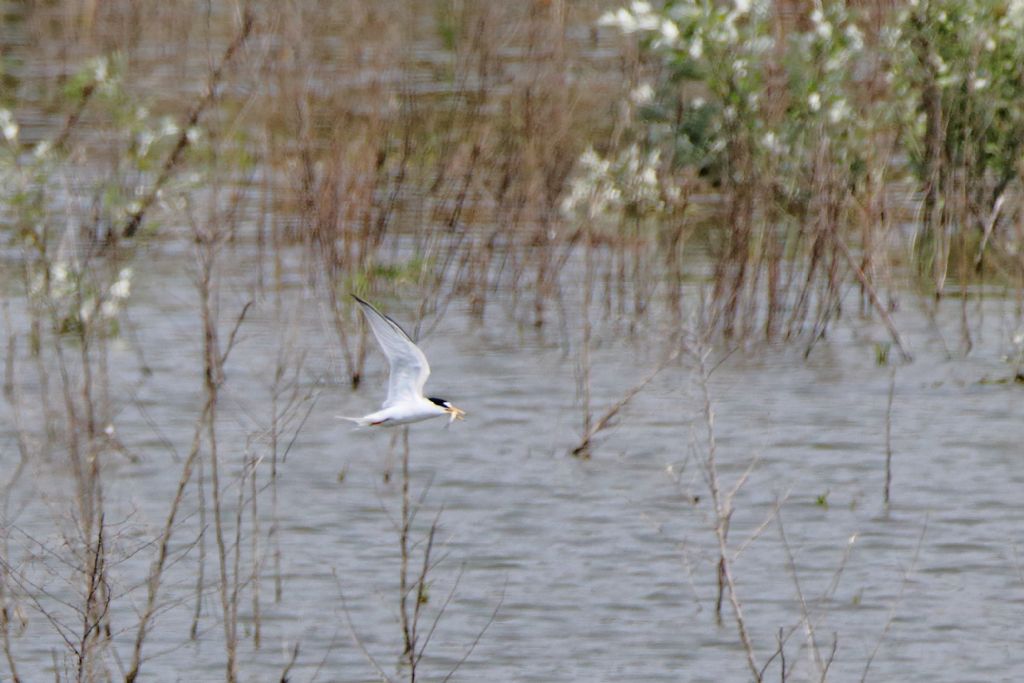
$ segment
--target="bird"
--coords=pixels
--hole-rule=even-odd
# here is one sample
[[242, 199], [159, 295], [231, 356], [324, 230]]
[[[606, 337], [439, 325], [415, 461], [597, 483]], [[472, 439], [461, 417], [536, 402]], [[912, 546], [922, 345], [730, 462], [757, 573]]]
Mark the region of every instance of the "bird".
[[358, 427], [369, 426], [389, 427], [412, 423], [445, 415], [449, 416], [449, 425], [456, 420], [464, 419], [466, 413], [444, 398], [424, 397], [423, 388], [430, 373], [429, 364], [423, 352], [396, 321], [378, 311], [373, 305], [353, 294], [389, 364], [388, 393], [381, 410], [359, 417], [338, 416], [356, 423]]

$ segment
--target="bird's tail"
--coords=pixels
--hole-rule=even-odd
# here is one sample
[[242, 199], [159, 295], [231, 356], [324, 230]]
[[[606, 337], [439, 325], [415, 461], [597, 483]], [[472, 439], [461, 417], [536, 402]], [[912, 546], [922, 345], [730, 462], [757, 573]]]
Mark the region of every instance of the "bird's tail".
[[339, 415], [335, 416], [340, 419], [347, 420], [355, 423], [357, 427], [364, 427], [370, 425], [371, 421], [364, 417], [354, 417]]

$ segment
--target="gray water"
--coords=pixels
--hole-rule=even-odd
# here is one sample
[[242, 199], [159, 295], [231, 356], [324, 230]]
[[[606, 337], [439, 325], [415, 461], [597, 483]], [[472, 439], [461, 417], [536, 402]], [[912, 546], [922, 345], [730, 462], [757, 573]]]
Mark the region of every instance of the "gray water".
[[[1020, 538], [1024, 477], [1020, 457], [1019, 385], [994, 381], [1013, 375], [1007, 362], [1009, 303], [991, 299], [973, 353], [951, 355], [921, 314], [910, 309], [896, 317], [917, 358], [896, 368], [892, 416], [893, 504], [883, 506], [886, 401], [893, 368], [876, 365], [873, 344], [886, 332], [854, 317], [841, 322], [807, 357], [793, 347], [743, 349], [725, 357], [711, 375], [718, 466], [727, 489], [755, 462], [736, 498], [730, 536], [737, 590], [760, 664], [774, 651], [778, 629], [791, 630], [786, 662], [797, 681], [818, 678], [796, 589], [799, 584], [822, 657], [835, 645], [832, 680], [859, 680], [875, 647], [868, 680], [1007, 680], [1024, 668], [1019, 620], [1024, 591]], [[411, 427], [412, 495], [423, 498], [413, 534], [420, 541], [435, 516], [440, 526], [425, 618], [429, 624], [456, 585], [422, 661], [421, 680], [440, 680], [479, 641], [453, 680], [546, 681], [709, 681], [750, 679], [729, 603], [719, 624], [714, 610], [717, 549], [702, 459], [707, 456], [703, 402], [688, 361], [671, 366], [634, 400], [585, 461], [568, 455], [580, 432], [575, 350], [557, 343], [553, 329], [521, 326], [508, 297], [498, 297], [480, 323], [455, 299], [421, 344], [434, 366], [427, 393], [448, 398], [468, 411], [468, 419], [445, 429], [439, 420]], [[252, 644], [251, 585], [242, 588], [241, 679], [277, 681], [296, 643], [301, 649], [289, 680], [361, 681], [378, 679], [364, 649], [392, 676], [398, 671], [399, 475], [387, 431], [354, 429], [335, 415], [368, 413], [383, 399], [384, 359], [372, 349], [364, 386], [352, 392], [341, 370], [337, 342], [310, 293], [297, 286], [259, 298], [229, 360], [219, 423], [227, 534], [233, 540], [239, 469], [246, 456], [258, 456], [257, 483], [267, 485], [271, 373], [279, 350], [308, 353], [300, 384], [314, 398], [301, 403], [283, 441], [307, 417], [277, 475], [283, 594], [274, 603], [270, 489], [258, 492], [262, 646]], [[112, 342], [110, 361], [116, 432], [131, 457], [105, 454], [104, 484], [110, 533], [114, 647], [127, 662], [156, 538], [169, 507], [201, 404], [201, 337], [190, 253], [153, 246], [136, 258], [153, 266], [138, 269], [121, 336]], [[64, 663], [65, 645], [40, 608], [59, 614], [73, 630], [76, 617], [58, 601], [69, 596], [71, 571], [55, 559], [65, 550], [59, 529], [70, 529], [71, 489], [58, 462], [34, 461], [12, 487], [5, 517], [9, 561], [27, 580], [21, 607], [28, 624], [10, 647], [25, 681], [52, 677], [52, 654]], [[192, 485], [175, 532], [175, 550], [146, 652], [143, 680], [222, 680], [224, 655], [212, 532], [209, 528], [199, 639], [189, 641], [197, 564], [198, 502]], [[664, 325], [651, 320], [631, 339], [612, 324], [599, 325], [593, 356], [594, 402], [600, 412], [658, 362]], [[251, 295], [253, 252], [242, 246], [225, 250], [221, 305], [225, 339], [234, 315]], [[251, 570], [252, 521], [246, 508], [241, 535], [243, 573]], [[377, 302], [400, 321], [416, 314], [412, 302], [385, 298]], [[6, 472], [18, 461], [12, 433], [7, 428], [1, 457]], [[280, 316], [294, 317], [298, 341], [288, 346]], [[794, 564], [792, 569], [778, 528], [780, 516]]]

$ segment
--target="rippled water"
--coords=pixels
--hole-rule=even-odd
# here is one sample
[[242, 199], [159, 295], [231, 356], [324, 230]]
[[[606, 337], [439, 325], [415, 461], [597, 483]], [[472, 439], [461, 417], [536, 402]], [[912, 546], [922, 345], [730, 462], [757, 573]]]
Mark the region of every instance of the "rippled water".
[[[868, 679], [995, 680], [1022, 670], [1019, 619], [1024, 580], [1018, 547], [1024, 514], [1018, 385], [990, 382], [1012, 374], [1001, 358], [1003, 303], [991, 300], [982, 342], [969, 357], [949, 357], [921, 316], [910, 310], [897, 318], [918, 357], [897, 369], [892, 420], [893, 506], [882, 505], [885, 416], [891, 369], [875, 366], [872, 341], [885, 333], [852, 319], [804, 358], [796, 349], [772, 348], [731, 354], [715, 371], [711, 383], [721, 477], [728, 488], [755, 459], [748, 481], [736, 495], [731, 532], [738, 594], [761, 662], [774, 650], [777, 630], [797, 627], [786, 655], [797, 679], [816, 678], [812, 652], [795, 646], [805, 637], [796, 585], [803, 595], [823, 658], [835, 643], [834, 680], [858, 680], [877, 645]], [[433, 364], [429, 391], [467, 409], [468, 419], [445, 430], [439, 420], [411, 428], [413, 492], [424, 499], [416, 524], [417, 539], [437, 515], [440, 564], [433, 571], [426, 616], [432, 618], [458, 580], [423, 661], [425, 680], [442, 679], [495, 617], [457, 676], [457, 680], [570, 681], [744, 680], [749, 676], [730, 609], [719, 625], [714, 614], [716, 551], [709, 498], [698, 459], [705, 455], [701, 398], [686, 364], [668, 368], [636, 399], [586, 462], [569, 456], [581, 422], [575, 389], [575, 356], [532, 327], [521, 327], [501, 300], [479, 324], [455, 301], [422, 344]], [[334, 338], [303, 289], [283, 291], [281, 311], [295, 317], [300, 339], [292, 350], [309, 352], [301, 383], [318, 397], [277, 476], [283, 598], [273, 603], [270, 489], [259, 492], [262, 645], [253, 648], [250, 598], [243, 598], [242, 679], [269, 680], [280, 674], [295, 643], [301, 647], [292, 680], [375, 680], [374, 669], [353, 636], [391, 673], [401, 652], [397, 599], [399, 491], [387, 432], [353, 429], [333, 416], [371, 410], [382, 399], [383, 359], [373, 351], [364, 387], [355, 393], [341, 380]], [[188, 253], [158, 258], [153, 246], [138, 274], [124, 334], [111, 355], [117, 433], [136, 460], [107, 455], [105, 493], [115, 546], [113, 634], [120, 651], [128, 654], [152, 551], [145, 543], [156, 537], [169, 506], [200, 405], [200, 329]], [[143, 670], [150, 680], [222, 680], [223, 647], [210, 530], [200, 639], [188, 641], [197, 560], [197, 507], [193, 486], [184, 507], [175, 554]], [[229, 362], [220, 423], [221, 457], [231, 475], [225, 494], [229, 535], [233, 538], [238, 469], [245, 455], [265, 456], [271, 370], [283, 339], [272, 295], [259, 300]], [[69, 508], [67, 484], [49, 462], [35, 462], [15, 485], [7, 512], [9, 561], [40, 581], [27, 591], [60, 613], [55, 597], [67, 594], [64, 575], [42, 548], [59, 548]], [[632, 341], [602, 325], [594, 356], [594, 393], [599, 406], [616, 399], [657, 361], [659, 327], [653, 324]], [[51, 675], [51, 653], [65, 647], [47, 620], [27, 604], [28, 626], [11, 647], [27, 681]], [[251, 252], [240, 247], [224, 255], [232, 270], [220, 298], [225, 319], [249, 297]], [[774, 521], [744, 545], [778, 505], [793, 566]], [[251, 556], [251, 520], [246, 507], [242, 537], [243, 573]], [[415, 314], [407, 302], [378, 302], [401, 321]], [[3, 464], [10, 472], [17, 458], [10, 431], [4, 437]], [[269, 480], [269, 460], [256, 471], [261, 487]]]

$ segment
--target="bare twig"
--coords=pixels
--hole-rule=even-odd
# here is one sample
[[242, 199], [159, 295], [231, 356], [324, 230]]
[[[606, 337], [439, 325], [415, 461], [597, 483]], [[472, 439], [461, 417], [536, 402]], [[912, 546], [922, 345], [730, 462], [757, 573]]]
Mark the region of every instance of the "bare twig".
[[288, 662], [283, 670], [278, 683], [290, 683], [289, 675], [291, 670], [296, 662], [299, 654], [300, 648], [299, 642], [296, 642], [292, 649], [291, 655]]
[[776, 512], [777, 526], [781, 542], [786, 554], [787, 568], [791, 577], [801, 610], [801, 618], [815, 663], [822, 676], [826, 669], [817, 642], [814, 630], [814, 624], [809, 612], [808, 606], [801, 587], [794, 557], [785, 532], [781, 511], [777, 507]]
[[885, 479], [883, 495], [884, 505], [889, 506], [891, 499], [890, 495], [892, 475], [891, 467], [893, 454], [891, 438], [892, 418], [892, 411], [895, 389], [896, 368], [893, 368], [890, 374], [890, 379], [885, 419]]
[[833, 232], [831, 237], [860, 283], [883, 322], [904, 360], [908, 362], [914, 360], [906, 346], [899, 331], [878, 295], [873, 285], [853, 256], [845, 242], [837, 233]]
[[719, 481], [716, 458], [717, 452], [714, 423], [715, 415], [710, 393], [706, 351], [695, 350], [698, 369], [697, 381], [702, 394], [706, 436], [707, 455], [704, 463], [715, 516], [715, 535], [718, 542], [719, 557], [718, 574], [720, 584], [719, 605], [723, 591], [727, 589], [729, 600], [732, 607], [739, 637], [745, 653], [748, 666], [756, 681], [761, 681], [761, 674], [736, 589], [728, 547], [728, 534], [729, 524], [733, 510], [732, 499], [736, 489], [729, 495], [723, 495]]
[[205, 93], [192, 107], [186, 117], [185, 124], [181, 126], [176, 143], [162, 165], [160, 172], [147, 194], [140, 200], [137, 208], [130, 213], [119, 233], [111, 233], [112, 239], [120, 236], [131, 238], [136, 234], [146, 214], [177, 167], [184, 152], [190, 144], [190, 136], [204, 111], [208, 109], [214, 101], [225, 69], [252, 33], [255, 21], [252, 11], [247, 7], [243, 15], [241, 25], [235, 37], [225, 50], [220, 62], [210, 73]]
[[898, 593], [891, 606], [888, 616], [877, 641], [866, 661], [860, 681], [864, 683], [867, 679], [871, 665], [892, 625], [903, 595], [910, 581], [911, 576], [915, 569], [928, 527], [928, 520], [926, 519], [918, 538], [910, 564], [904, 573]]
[[388, 683], [392, 683], [393, 679], [385, 672], [376, 659], [369, 651], [360, 637], [351, 617], [351, 614], [348, 608], [346, 599], [336, 572], [336, 570], [332, 569], [332, 574], [338, 587], [339, 595], [341, 599], [343, 611], [345, 615], [346, 621], [353, 639], [356, 645], [373, 667], [380, 678]]
[[[678, 357], [680, 351], [674, 350], [639, 382], [628, 389], [620, 399], [612, 405], [595, 421], [585, 421], [590, 427], [576, 447], [572, 449], [571, 454], [578, 457], [588, 457], [592, 441], [600, 432], [609, 427], [616, 416], [624, 408], [645, 388], [654, 380], [661, 371]], [[589, 414], [589, 402], [586, 409]]]
[[496, 618], [503, 604], [507, 587], [507, 580], [498, 601], [488, 620], [477, 634], [473, 641], [459, 660], [442, 680], [442, 683], [447, 683], [458, 670], [469, 658], [477, 645]]

